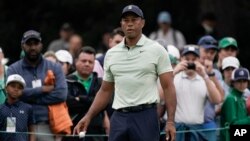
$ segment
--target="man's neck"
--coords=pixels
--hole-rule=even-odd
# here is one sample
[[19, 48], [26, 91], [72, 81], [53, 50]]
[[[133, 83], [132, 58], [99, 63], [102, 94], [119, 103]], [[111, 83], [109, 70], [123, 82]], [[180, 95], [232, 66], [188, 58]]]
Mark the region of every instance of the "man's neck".
[[134, 38], [127, 38], [126, 36], [125, 40], [125, 44], [129, 47], [133, 47], [136, 46], [137, 43], [140, 39], [142, 35], [141, 33], [141, 35]]
[[164, 36], [165, 35], [169, 32], [169, 29], [163, 29], [162, 31]]
[[83, 80], [88, 80], [88, 79], [91, 75], [92, 74], [88, 75], [84, 75], [77, 72], [77, 75]]
[[185, 72], [188, 78], [189, 79], [193, 79], [196, 75], [196, 73], [194, 72]]
[[17, 99], [16, 99], [8, 97], [8, 98], [7, 102], [11, 105], [17, 102], [19, 100]]
[[30, 64], [32, 67], [36, 67], [38, 65], [40, 58], [36, 60], [29, 60], [29, 59], [25, 57], [25, 59], [29, 65]]

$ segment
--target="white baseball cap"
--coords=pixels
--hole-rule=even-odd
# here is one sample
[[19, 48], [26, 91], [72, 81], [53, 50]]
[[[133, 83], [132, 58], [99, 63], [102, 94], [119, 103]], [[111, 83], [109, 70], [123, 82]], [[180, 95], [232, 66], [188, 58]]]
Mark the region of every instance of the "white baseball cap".
[[173, 45], [167, 45], [167, 47], [168, 53], [172, 55], [178, 59], [180, 59], [180, 52], [178, 48]]
[[66, 62], [72, 65], [73, 61], [73, 58], [71, 54], [66, 50], [58, 50], [55, 54], [58, 60], [58, 61], [62, 62]]
[[26, 86], [25, 79], [24, 81], [23, 77], [17, 74], [14, 74], [9, 76], [8, 77], [6, 82], [6, 86], [12, 82], [17, 82], [20, 83], [24, 88]]
[[239, 68], [240, 64], [239, 60], [235, 57], [231, 56], [227, 57], [222, 60], [222, 70], [227, 69], [225, 68], [230, 67]]

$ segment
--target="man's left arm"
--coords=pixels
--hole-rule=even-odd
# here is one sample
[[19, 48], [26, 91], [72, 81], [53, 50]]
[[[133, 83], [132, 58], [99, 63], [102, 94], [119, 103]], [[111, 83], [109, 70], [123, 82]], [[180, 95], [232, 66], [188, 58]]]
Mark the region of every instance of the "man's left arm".
[[166, 104], [166, 108], [168, 117], [167, 122], [174, 122], [175, 114], [177, 102], [176, 98], [175, 87], [173, 83], [173, 75], [172, 70], [171, 72], [167, 72], [162, 74], [159, 76], [160, 80], [164, 95]]
[[173, 83], [173, 72], [171, 71], [172, 72], [167, 72], [160, 75], [159, 76], [162, 88], [163, 88], [163, 90], [165, 98], [166, 107], [168, 118], [166, 122], [165, 133], [166, 131], [166, 140], [171, 140], [171, 141], [175, 140], [176, 133], [175, 124], [174, 119], [175, 121], [175, 114], [177, 102], [176, 97], [175, 87]]
[[174, 120], [175, 120], [175, 114], [177, 102], [176, 98], [175, 87], [173, 83], [173, 70], [172, 68], [170, 59], [167, 51], [162, 46], [156, 49], [158, 58], [157, 61], [157, 73], [159, 76], [160, 81], [163, 91], [165, 99], [166, 107], [168, 118], [166, 122], [165, 133], [166, 131], [166, 140], [169, 140], [174, 141], [176, 136], [176, 132]]
[[58, 63], [52, 67], [56, 67], [53, 70], [55, 77], [55, 82], [54, 89], [49, 93], [44, 93], [44, 96], [40, 97], [42, 98], [37, 99], [37, 103], [40, 104], [52, 104], [59, 103], [65, 101], [66, 101], [67, 97], [67, 90], [68, 92], [65, 76], [61, 68]]
[[166, 107], [168, 118], [167, 122], [169, 121], [174, 122], [174, 118], [176, 107], [176, 98], [175, 87], [173, 83], [173, 70], [171, 64], [170, 58], [168, 53], [164, 47], [160, 46], [161, 47], [156, 47], [157, 55], [158, 53], [157, 65], [156, 70], [159, 77], [160, 83], [162, 87], [164, 98], [165, 96]]

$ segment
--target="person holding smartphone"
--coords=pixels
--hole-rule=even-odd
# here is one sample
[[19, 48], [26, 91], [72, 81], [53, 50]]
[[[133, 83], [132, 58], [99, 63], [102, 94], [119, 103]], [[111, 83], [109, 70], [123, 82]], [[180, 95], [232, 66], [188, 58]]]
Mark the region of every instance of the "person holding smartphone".
[[[175, 76], [174, 79], [174, 83], [176, 90], [176, 95], [178, 103], [176, 109], [175, 117], [176, 127], [176, 131], [191, 130], [198, 130], [203, 128], [204, 118], [204, 108], [206, 100], [208, 100], [212, 103], [218, 104], [221, 100], [220, 94], [214, 83], [210, 80], [205, 68], [199, 61], [199, 49], [197, 45], [186, 45], [183, 50], [181, 58], [181, 62], [174, 68], [174, 72]], [[187, 133], [182, 132], [176, 135], [176, 141], [186, 141], [184, 140], [199, 141], [208, 140], [204, 134], [204, 132], [199, 131], [195, 132], [185, 132]]]

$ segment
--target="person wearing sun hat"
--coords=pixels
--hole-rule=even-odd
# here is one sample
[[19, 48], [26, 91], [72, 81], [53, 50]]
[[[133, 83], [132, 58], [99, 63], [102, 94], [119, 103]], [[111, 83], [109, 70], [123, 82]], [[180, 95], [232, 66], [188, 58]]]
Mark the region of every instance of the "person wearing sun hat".
[[[223, 103], [221, 111], [221, 128], [228, 127], [231, 125], [249, 125], [250, 123], [250, 117], [247, 112], [245, 98], [244, 100], [243, 94], [246, 88], [248, 87], [250, 79], [249, 73], [248, 69], [244, 68], [236, 68], [232, 73], [231, 77], [231, 81], [232, 89], [227, 97]], [[229, 130], [221, 130], [220, 134], [221, 136], [220, 137], [222, 141], [229, 141], [230, 139], [230, 135]]]
[[226, 57], [231, 56], [236, 57], [239, 50], [238, 44], [236, 39], [232, 37], [226, 37], [222, 38], [219, 42], [219, 46], [218, 44], [219, 49], [218, 54], [218, 62], [217, 60], [216, 67], [219, 69], [221, 69], [222, 65], [222, 60]]

